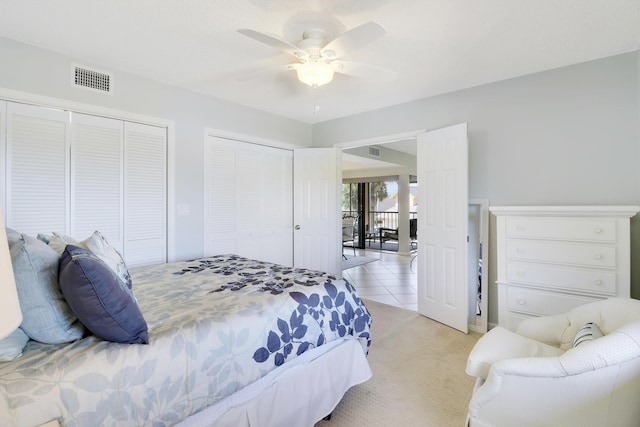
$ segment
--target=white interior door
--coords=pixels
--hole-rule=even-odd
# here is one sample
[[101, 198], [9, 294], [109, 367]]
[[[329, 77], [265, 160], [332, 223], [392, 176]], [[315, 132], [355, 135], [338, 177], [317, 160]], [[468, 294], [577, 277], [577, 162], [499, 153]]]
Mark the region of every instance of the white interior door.
[[119, 251], [123, 253], [123, 164], [124, 126], [123, 121], [109, 118], [74, 113], [71, 125], [71, 179], [70, 183], [71, 221], [70, 236], [80, 240], [84, 239], [97, 230]]
[[205, 156], [205, 225], [204, 242], [205, 254], [209, 256], [217, 254], [236, 254], [250, 258], [286, 265], [293, 265], [293, 238], [292, 233], [293, 211], [293, 152], [289, 150], [212, 136], [208, 136], [205, 140], [204, 150]]
[[467, 245], [468, 208], [468, 150], [467, 125], [465, 123], [425, 133], [418, 136], [418, 174], [419, 190], [418, 228], [420, 235], [418, 254], [418, 313], [466, 333], [468, 332]]
[[7, 226], [26, 234], [35, 236], [39, 233], [53, 231], [70, 234], [69, 181], [70, 160], [69, 153], [70, 147], [69, 112], [10, 102], [7, 106], [6, 173], [6, 195], [5, 218]]
[[342, 178], [341, 165], [341, 150], [336, 148], [302, 148], [294, 150], [294, 266], [298, 267], [324, 271], [337, 274], [341, 271], [340, 264], [342, 247], [341, 234], [341, 182]]
[[124, 142], [125, 146], [124, 165], [124, 256], [128, 266], [148, 265], [167, 262], [167, 137], [166, 128], [137, 123], [124, 122]]

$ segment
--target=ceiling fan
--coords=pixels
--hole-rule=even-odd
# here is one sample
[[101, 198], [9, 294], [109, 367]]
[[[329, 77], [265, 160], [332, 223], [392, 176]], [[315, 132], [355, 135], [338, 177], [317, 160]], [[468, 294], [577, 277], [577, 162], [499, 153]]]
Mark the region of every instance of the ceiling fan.
[[313, 87], [319, 87], [332, 81], [335, 72], [360, 78], [373, 79], [391, 78], [395, 76], [395, 72], [377, 66], [342, 60], [346, 55], [378, 39], [387, 33], [386, 29], [376, 22], [368, 22], [345, 32], [332, 40], [328, 40], [328, 35], [326, 31], [316, 28], [304, 31], [302, 40], [295, 45], [288, 42], [276, 36], [249, 29], [239, 29], [238, 32], [253, 39], [283, 51], [295, 57], [297, 62], [245, 75], [244, 79], [249, 79], [268, 72], [283, 70], [296, 70], [298, 78], [301, 82]]

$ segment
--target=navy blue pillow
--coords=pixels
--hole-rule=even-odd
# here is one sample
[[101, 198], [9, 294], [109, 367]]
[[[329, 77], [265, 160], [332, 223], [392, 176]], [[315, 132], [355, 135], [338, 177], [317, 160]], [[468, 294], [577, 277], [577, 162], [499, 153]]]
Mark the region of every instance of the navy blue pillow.
[[91, 332], [105, 340], [121, 343], [148, 343], [148, 336], [147, 325], [133, 294], [126, 284], [116, 275], [110, 267], [89, 250], [68, 244], [60, 257], [59, 274], [59, 282], [62, 293], [72, 310], [78, 318]]

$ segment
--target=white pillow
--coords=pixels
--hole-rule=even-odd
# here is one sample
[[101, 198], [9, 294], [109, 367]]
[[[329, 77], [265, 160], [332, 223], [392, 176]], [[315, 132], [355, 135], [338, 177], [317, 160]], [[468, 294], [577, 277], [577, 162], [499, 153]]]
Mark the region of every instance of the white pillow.
[[11, 334], [0, 341], [0, 362], [10, 361], [20, 356], [21, 356], [23, 349], [28, 342], [29, 338], [22, 330], [23, 329], [18, 328]]
[[99, 231], [95, 231], [92, 235], [81, 243], [83, 244], [99, 258], [109, 266], [116, 274], [131, 290], [132, 284], [128, 269], [123, 258], [119, 252], [108, 243], [106, 239]]
[[109, 244], [104, 236], [99, 231], [95, 231], [93, 234], [83, 241], [77, 241], [70, 237], [63, 234], [54, 232], [52, 236], [46, 236], [50, 239], [48, 245], [51, 247], [61, 256], [68, 243], [91, 251], [114, 271], [119, 278], [131, 289], [132, 285], [131, 279], [126, 265], [124, 260], [118, 251]]
[[573, 343], [573, 347], [577, 347], [579, 345], [593, 340], [604, 336], [595, 323], [589, 322], [584, 325], [577, 333], [574, 339]]

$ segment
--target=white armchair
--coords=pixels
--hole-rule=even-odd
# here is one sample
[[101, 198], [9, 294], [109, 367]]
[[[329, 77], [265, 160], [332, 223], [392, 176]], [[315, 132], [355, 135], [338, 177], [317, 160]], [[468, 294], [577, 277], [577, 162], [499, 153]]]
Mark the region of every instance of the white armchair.
[[[475, 345], [468, 358], [467, 373], [477, 378], [472, 398], [469, 405], [468, 426], [640, 426], [640, 300], [620, 298], [611, 298], [578, 307], [565, 314], [527, 319], [521, 323], [516, 334], [499, 326], [486, 333]], [[591, 322], [597, 326], [591, 341], [591, 329], [584, 326]], [[574, 347], [578, 332], [584, 341]]]

